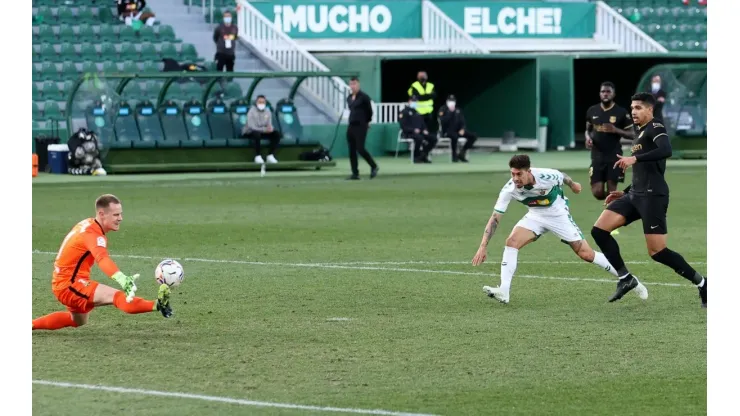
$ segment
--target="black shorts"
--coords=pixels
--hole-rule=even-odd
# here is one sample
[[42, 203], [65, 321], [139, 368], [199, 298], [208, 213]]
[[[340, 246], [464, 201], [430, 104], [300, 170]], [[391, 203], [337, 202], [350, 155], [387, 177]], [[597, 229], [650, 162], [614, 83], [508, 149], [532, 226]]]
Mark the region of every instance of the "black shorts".
[[589, 169], [590, 182], [591, 184], [602, 183], [609, 181], [617, 183], [623, 183], [625, 180], [625, 175], [623, 170], [617, 166], [615, 169], [614, 165], [617, 161], [617, 159], [610, 160], [606, 159], [602, 159], [600, 160], [593, 160]]
[[621, 215], [626, 219], [625, 226], [637, 220], [642, 219], [644, 234], [667, 234], [667, 213], [669, 201], [669, 196], [645, 196], [633, 195], [628, 193], [608, 205], [606, 209]]

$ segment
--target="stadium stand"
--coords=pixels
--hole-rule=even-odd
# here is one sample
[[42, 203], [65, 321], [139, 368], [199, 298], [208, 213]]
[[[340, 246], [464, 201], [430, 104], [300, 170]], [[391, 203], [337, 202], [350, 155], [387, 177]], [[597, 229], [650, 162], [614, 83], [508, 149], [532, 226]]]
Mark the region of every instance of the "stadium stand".
[[605, 0], [608, 4], [669, 50], [673, 51], [702, 52], [707, 51], [707, 1], [690, 0], [685, 3], [680, 0]]

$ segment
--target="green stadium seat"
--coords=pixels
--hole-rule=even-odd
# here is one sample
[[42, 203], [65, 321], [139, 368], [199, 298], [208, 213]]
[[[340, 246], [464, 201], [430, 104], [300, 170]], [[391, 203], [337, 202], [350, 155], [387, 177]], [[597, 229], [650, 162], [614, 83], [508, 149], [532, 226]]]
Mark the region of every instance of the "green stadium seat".
[[57, 57], [57, 62], [70, 61], [74, 61], [78, 59], [78, 54], [73, 43], [65, 43], [61, 45], [59, 53]]
[[58, 103], [55, 101], [46, 101], [44, 105], [43, 113], [45, 119], [52, 120], [63, 120], [63, 114], [60, 108]]
[[145, 25], [139, 29], [138, 34], [138, 42], [157, 42], [158, 40], [154, 31], [153, 27]]
[[42, 25], [39, 29], [39, 34], [33, 37], [33, 44], [53, 43], [57, 43], [57, 37], [51, 26], [46, 25]]
[[238, 83], [234, 82], [227, 84], [226, 90], [225, 93], [224, 98], [229, 99], [236, 99], [243, 96], [244, 94], [241, 87]]
[[164, 58], [179, 59], [179, 55], [176, 49], [173, 44], [167, 43], [163, 43], [161, 44], [160, 53], [160, 57]]
[[[100, 55], [96, 49], [95, 43], [84, 43], [80, 45], [80, 55], [82, 60], [89, 61], [97, 61], [100, 59]], [[107, 59], [104, 56], [103, 59]]]
[[115, 140], [114, 126], [113, 121], [115, 117], [107, 111], [109, 110], [103, 106], [101, 102], [98, 101], [84, 107], [84, 111], [87, 129], [95, 133], [98, 137], [103, 146], [110, 146]]
[[63, 25], [65, 26], [61, 26], [58, 35], [58, 43], [74, 43], [81, 39], [85, 39], [82, 37], [75, 33], [72, 26]]
[[62, 100], [66, 102], [69, 97], [70, 93], [71, 94], [74, 83], [74, 81], [70, 80], [66, 80], [65, 82], [64, 80], [61, 90], [62, 96]]
[[133, 81], [129, 81], [126, 85], [123, 90], [121, 95], [125, 100], [130, 101], [145, 101], [143, 93], [141, 88], [139, 82]]
[[52, 25], [55, 23], [56, 19], [55, 19], [51, 9], [48, 7], [39, 7], [35, 15], [35, 21], [39, 24], [45, 24]]
[[186, 61], [190, 61], [190, 60], [194, 61], [197, 60], [198, 56], [197, 52], [193, 44], [182, 44], [181, 55], [181, 59]]
[[118, 114], [114, 123], [114, 133], [115, 139], [111, 145], [112, 148], [132, 148], [134, 142], [141, 142], [141, 138], [134, 113], [135, 111], [128, 102], [124, 101], [119, 104]]
[[56, 81], [59, 77], [56, 65], [52, 62], [48, 61], [41, 64], [41, 70], [40, 68], [41, 75], [41, 79], [45, 81]]
[[158, 142], [163, 142], [164, 138], [162, 127], [156, 111], [151, 101], [145, 101], [137, 104], [135, 114], [137, 124], [140, 135], [140, 140], [133, 142], [133, 148], [152, 148], [156, 147]]
[[174, 31], [172, 27], [168, 25], [161, 25], [157, 33], [160, 42], [170, 42], [177, 43], [181, 41], [176, 38]]
[[33, 109], [32, 114], [32, 118], [33, 120], [38, 122], [43, 121], [45, 121], [45, 118], [43, 116], [41, 111], [38, 106], [35, 102], [32, 102], [32, 107]]
[[139, 68], [136, 62], [134, 61], [125, 61], [122, 66], [121, 71], [124, 73], [135, 74], [140, 72]]
[[99, 10], [98, 20], [104, 25], [107, 24], [118, 24], [119, 22], [117, 16], [117, 11], [114, 15], [114, 9], [111, 7], [101, 7]]
[[68, 25], [66, 24], [72, 25], [76, 24], [77, 20], [74, 15], [71, 9], [67, 7], [61, 7], [57, 9], [57, 20], [58, 24], [63, 25]]
[[145, 62], [141, 71], [141, 72], [146, 73], [156, 73], [160, 72], [160, 70], [157, 62], [149, 61], [151, 62]]
[[39, 48], [39, 52], [36, 55], [38, 61], [40, 62], [49, 61], [53, 62], [57, 60], [58, 53], [51, 44], [44, 44]]
[[37, 86], [36, 82], [32, 82], [32, 100], [35, 101], [41, 101], [43, 98], [42, 90]]
[[158, 112], [164, 135], [164, 140], [158, 143], [159, 147], [179, 147], [181, 144], [185, 147], [203, 147], [203, 141], [192, 141], [188, 140], [188, 132], [183, 117], [182, 110], [178, 104], [173, 100], [169, 100], [159, 106]]
[[139, 60], [139, 53], [136, 49], [133, 44], [129, 44], [123, 43], [125, 44], [121, 44], [120, 50], [118, 54], [121, 60]]
[[63, 92], [59, 88], [55, 81], [47, 81], [43, 83], [42, 91], [44, 100], [48, 100], [59, 101], [63, 99]]
[[649, 20], [653, 20], [655, 17], [655, 10], [651, 7], [641, 7], [639, 10], [642, 19]]
[[678, 6], [676, 7], [671, 8], [671, 13], [674, 18], [677, 21], [684, 21], [688, 13], [688, 9], [682, 6]]
[[121, 72], [118, 67], [117, 63], [113, 61], [107, 61], [103, 63], [102, 70], [103, 74], [113, 74]]
[[234, 134], [233, 138], [227, 140], [228, 147], [245, 147], [249, 146], [249, 140], [242, 138], [242, 129], [246, 124], [247, 118], [247, 114], [249, 110], [249, 103], [245, 100], [242, 99], [232, 102], [229, 109], [231, 114], [233, 134]]
[[119, 38], [118, 31], [115, 29], [119, 27], [117, 26], [101, 25], [98, 35], [101, 42], [109, 42], [114, 43], [118, 42]]
[[119, 31], [119, 39], [121, 43], [138, 43], [139, 41], [137, 32], [130, 26], [122, 26]]
[[273, 120], [273, 124], [279, 129], [283, 136], [281, 141], [298, 144], [303, 138], [303, 128], [295, 106], [292, 100], [288, 99], [281, 99], [276, 104], [275, 111], [273, 111], [274, 118], [278, 120]]
[[98, 43], [100, 37], [95, 32], [92, 26], [88, 24], [82, 24], [77, 27], [78, 32], [76, 36], [75, 41], [84, 41]]
[[[200, 142], [207, 147], [226, 147], [227, 143], [226, 139], [212, 139], [209, 125], [208, 116], [205, 109], [200, 102], [194, 100], [187, 103], [183, 106], [184, 121], [188, 132], [188, 143]], [[183, 147], [190, 147], [187, 145], [183, 144]], [[193, 146], [197, 147], [194, 143]]]
[[186, 101], [190, 101], [194, 99], [199, 100], [203, 97], [203, 87], [199, 83], [195, 82], [190, 82], [183, 85], [183, 95]]
[[142, 43], [140, 53], [140, 59], [144, 61], [153, 61], [159, 59], [159, 54], [153, 44], [149, 43]]
[[175, 100], [182, 101], [186, 100], [184, 96], [183, 88], [182, 84], [177, 82], [172, 82], [169, 86], [165, 94], [165, 100]]
[[119, 55], [113, 43], [102, 43], [101, 46], [100, 55], [101, 59], [106, 60], [117, 60]]
[[231, 114], [226, 105], [222, 100], [212, 100], [208, 106], [208, 121], [212, 139], [215, 140], [222, 140], [223, 145], [228, 145], [228, 139], [235, 139]]
[[95, 62], [88, 61], [83, 63], [81, 72], [84, 74], [93, 73], [99, 73], [100, 71]]
[[77, 23], [83, 23], [94, 24], [100, 22], [100, 20], [95, 12], [91, 8], [85, 7], [80, 7], [78, 10], [78, 18]]

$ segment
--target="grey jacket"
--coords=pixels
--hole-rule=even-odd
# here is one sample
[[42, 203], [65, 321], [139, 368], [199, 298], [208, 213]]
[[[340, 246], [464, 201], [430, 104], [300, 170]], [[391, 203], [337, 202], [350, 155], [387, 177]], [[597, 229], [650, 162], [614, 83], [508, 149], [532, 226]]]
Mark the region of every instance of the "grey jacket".
[[[229, 55], [235, 55], [235, 50], [236, 44], [238, 37], [238, 28], [232, 23], [229, 27], [221, 23], [214, 31], [213, 35], [213, 39], [216, 44], [217, 48], [217, 53]], [[230, 48], [226, 48], [226, 42], [225, 38], [226, 36], [230, 37], [231, 41]]]
[[272, 122], [272, 115], [270, 109], [266, 107], [265, 109], [261, 111], [254, 104], [250, 109], [247, 115], [247, 122], [243, 129], [242, 133], [247, 134], [253, 131], [262, 132], [267, 132], [268, 127], [274, 129]]

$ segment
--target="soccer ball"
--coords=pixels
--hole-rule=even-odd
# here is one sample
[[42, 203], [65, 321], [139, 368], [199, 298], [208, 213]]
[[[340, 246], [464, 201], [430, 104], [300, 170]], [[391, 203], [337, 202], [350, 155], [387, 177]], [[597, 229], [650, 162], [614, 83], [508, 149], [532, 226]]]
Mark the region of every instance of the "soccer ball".
[[184, 277], [184, 269], [180, 263], [171, 259], [166, 259], [159, 263], [155, 270], [155, 279], [160, 284], [166, 284], [171, 287], [178, 286], [182, 281]]

